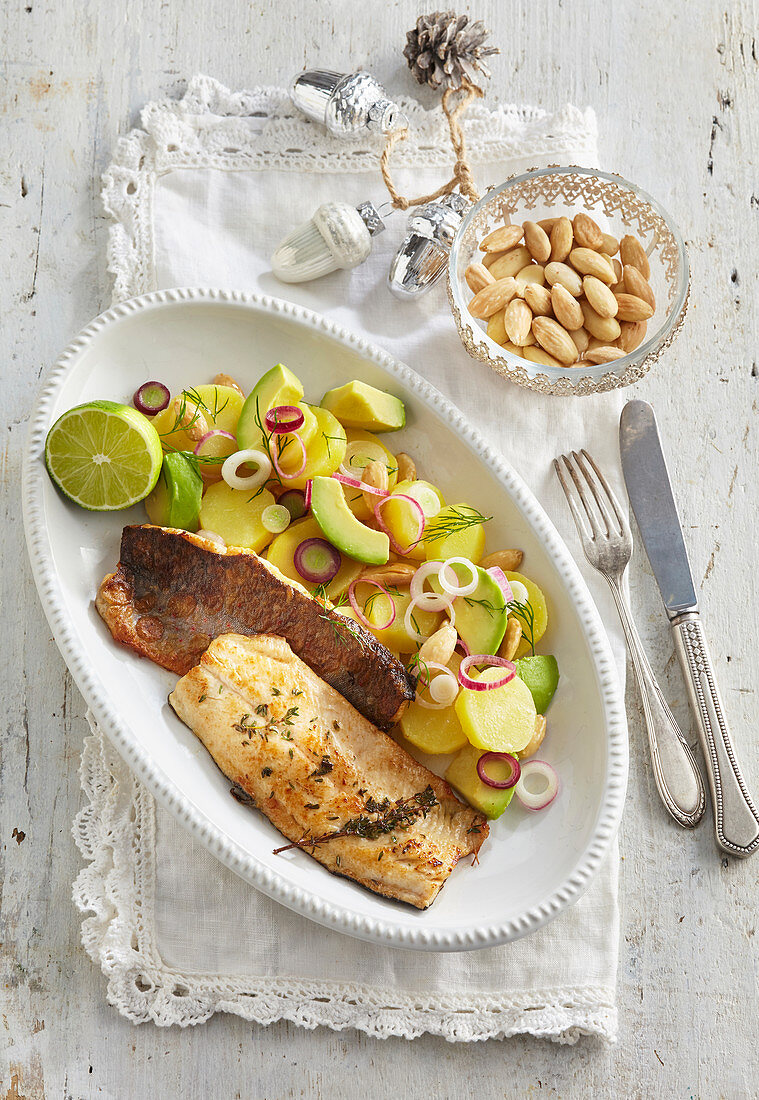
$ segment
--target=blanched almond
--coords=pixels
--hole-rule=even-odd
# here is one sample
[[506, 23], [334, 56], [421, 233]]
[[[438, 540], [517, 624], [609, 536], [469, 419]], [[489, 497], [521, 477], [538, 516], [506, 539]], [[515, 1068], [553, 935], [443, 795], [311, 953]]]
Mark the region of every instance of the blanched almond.
[[225, 386], [233, 389], [240, 394], [240, 396], [245, 397], [244, 392], [240, 386], [234, 378], [225, 373], [217, 373], [212, 380], [212, 385]]
[[572, 249], [568, 259], [575, 270], [585, 275], [593, 275], [606, 284], [612, 284], [615, 280], [613, 266], [597, 252], [591, 249], [581, 247]]
[[501, 258], [505, 254], [505, 250], [503, 251], [485, 253], [481, 258], [481, 262], [486, 269], [490, 270], [497, 260]]
[[594, 276], [586, 276], [583, 280], [583, 289], [587, 300], [592, 308], [602, 317], [615, 317], [618, 310], [617, 300], [609, 287]]
[[488, 318], [506, 305], [517, 293], [518, 288], [514, 278], [501, 278], [486, 286], [473, 297], [469, 304], [469, 312], [475, 317], [482, 319]]
[[550, 234], [550, 242], [551, 246], [550, 261], [563, 262], [567, 257], [571, 250], [573, 242], [573, 233], [572, 224], [569, 219], [565, 217], [560, 217], [556, 222], [552, 228]]
[[573, 297], [579, 297], [582, 292], [582, 278], [568, 265], [562, 262], [551, 262], [545, 268], [545, 274], [546, 282], [552, 286], [558, 283], [565, 287]]
[[595, 221], [587, 213], [579, 212], [572, 221], [574, 238], [579, 246], [601, 251], [603, 241], [603, 233]]
[[[373, 460], [368, 462], [363, 471], [361, 482], [371, 487], [387, 492], [388, 488], [388, 473], [386, 463]], [[377, 502], [377, 497], [369, 493], [363, 492], [363, 499], [369, 510], [370, 514], [374, 514], [374, 508]]]
[[523, 235], [523, 231], [521, 227], [517, 225], [506, 225], [496, 229], [485, 237], [481, 242], [479, 247], [481, 251], [486, 252], [509, 250], [519, 243], [522, 239]]
[[616, 294], [618, 305], [617, 318], [622, 321], [642, 321], [647, 320], [653, 315], [654, 309], [648, 302], [634, 295], [625, 292]]
[[570, 335], [577, 348], [578, 353], [578, 357], [582, 357], [583, 354], [589, 346], [590, 335], [584, 327], [571, 331]]
[[592, 336], [606, 344], [610, 344], [619, 337], [621, 331], [619, 323], [616, 317], [601, 317], [585, 300], [580, 302], [584, 320], [584, 326]]
[[589, 349], [585, 354], [585, 359], [590, 362], [596, 364], [608, 363], [620, 358], [624, 357], [626, 353], [623, 349], [608, 345], [604, 345], [594, 349]]
[[643, 341], [645, 337], [647, 329], [647, 322], [643, 321], [637, 322], [621, 322], [621, 333], [619, 339], [619, 345], [627, 354], [637, 349]]
[[417, 473], [415, 462], [407, 453], [401, 452], [396, 453], [397, 481], [415, 481]]
[[504, 326], [509, 340], [518, 347], [522, 347], [528, 342], [528, 338], [531, 332], [531, 326], [533, 318], [532, 312], [526, 302], [520, 298], [515, 298], [506, 307], [504, 315]]
[[507, 339], [507, 337], [504, 323], [505, 307], [500, 309], [489, 318], [486, 331], [488, 337], [501, 346]]
[[655, 310], [656, 306], [655, 297], [649, 283], [644, 277], [637, 267], [630, 265], [626, 265], [623, 270], [624, 291], [645, 301]]
[[524, 288], [524, 298], [534, 315], [550, 315], [552, 310], [550, 290], [545, 286], [534, 283], [527, 283]]
[[517, 549], [502, 549], [494, 552], [486, 556], [480, 563], [480, 568], [487, 569], [494, 567], [499, 567], [505, 572], [518, 570], [522, 563], [524, 555], [522, 550]]
[[611, 288], [614, 292], [617, 288], [624, 291], [623, 278], [623, 267], [619, 260], [618, 261], [614, 256], [611, 261], [615, 275], [615, 283], [611, 284]]
[[[399, 561], [379, 566], [368, 567], [361, 573], [360, 580], [365, 581], [373, 580], [386, 586], [393, 585], [402, 587], [409, 585], [416, 571], [416, 567], [406, 562]], [[373, 501], [376, 503], [376, 496]]]
[[557, 218], [549, 218], [541, 220], [537, 223], [544, 231], [550, 238], [550, 234], [554, 226], [559, 219]]
[[533, 363], [545, 366], [563, 367], [567, 365], [554, 357], [537, 345], [523, 349], [523, 357]]
[[581, 328], [583, 324], [583, 316], [577, 299], [560, 283], [556, 283], [551, 289], [551, 303], [556, 320], [566, 329], [570, 331]]
[[510, 352], [510, 353], [523, 358], [523, 349], [515, 345], [510, 341], [506, 340], [502, 345], [503, 350]]
[[568, 365], [576, 361], [577, 349], [567, 330], [554, 320], [546, 317], [536, 317], [533, 322], [532, 329], [536, 339], [542, 348], [563, 364]]
[[545, 263], [551, 255], [552, 246], [547, 234], [540, 225], [532, 221], [524, 221], [523, 226], [525, 244], [533, 258], [540, 263]]
[[467, 284], [474, 294], [488, 285], [496, 280], [489, 270], [480, 261], [469, 265], [466, 269], [464, 275]]
[[522, 636], [522, 626], [521, 622], [517, 616], [511, 615], [508, 618], [506, 631], [498, 651], [498, 655], [509, 661], [513, 661]]
[[488, 268], [496, 280], [514, 276], [531, 262], [531, 256], [525, 245], [520, 245], [510, 250], [505, 252]]
[[602, 245], [600, 251], [614, 257], [619, 249], [619, 241], [612, 235], [608, 233], [602, 233]]
[[635, 267], [639, 270], [646, 280], [650, 279], [650, 265], [645, 251], [639, 240], [633, 235], [627, 235], [622, 237], [620, 244], [620, 256], [623, 265], [631, 265]]
[[527, 285], [545, 285], [545, 278], [544, 267], [538, 263], [533, 263], [520, 270], [515, 277], [519, 288], [520, 297], [524, 297], [524, 292]]

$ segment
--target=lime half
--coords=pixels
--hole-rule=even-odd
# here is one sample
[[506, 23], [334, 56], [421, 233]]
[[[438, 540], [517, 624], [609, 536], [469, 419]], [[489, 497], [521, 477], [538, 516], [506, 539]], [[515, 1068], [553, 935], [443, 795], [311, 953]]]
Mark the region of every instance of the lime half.
[[68, 499], [89, 510], [114, 510], [127, 508], [146, 497], [156, 485], [162, 462], [162, 450], [160, 438], [155, 428], [143, 414], [124, 405], [108, 401], [94, 401], [71, 409], [60, 417], [48, 432], [45, 449], [45, 464], [52, 479]]

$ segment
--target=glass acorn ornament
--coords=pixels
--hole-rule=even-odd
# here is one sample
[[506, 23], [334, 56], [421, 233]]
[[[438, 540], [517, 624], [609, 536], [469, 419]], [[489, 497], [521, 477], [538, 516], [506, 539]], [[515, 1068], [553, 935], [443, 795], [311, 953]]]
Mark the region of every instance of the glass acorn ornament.
[[286, 283], [298, 283], [316, 279], [338, 269], [351, 269], [366, 260], [372, 250], [372, 237], [385, 230], [385, 224], [372, 202], [365, 202], [356, 207], [344, 202], [326, 202], [318, 208], [310, 220], [292, 230], [280, 243], [271, 257], [272, 271], [279, 280]]
[[392, 262], [388, 277], [388, 287], [396, 297], [404, 299], [416, 298], [427, 292], [443, 273], [454, 238], [464, 216], [472, 204], [472, 200], [461, 194], [453, 192], [420, 207], [411, 213], [408, 221], [406, 235]]
[[366, 130], [387, 134], [408, 127], [408, 121], [397, 105], [388, 96], [381, 84], [369, 73], [362, 70], [349, 74], [338, 73], [326, 70], [308, 70], [297, 75], [292, 82], [290, 93], [293, 104], [306, 115], [325, 126], [330, 133], [340, 136], [352, 136]]

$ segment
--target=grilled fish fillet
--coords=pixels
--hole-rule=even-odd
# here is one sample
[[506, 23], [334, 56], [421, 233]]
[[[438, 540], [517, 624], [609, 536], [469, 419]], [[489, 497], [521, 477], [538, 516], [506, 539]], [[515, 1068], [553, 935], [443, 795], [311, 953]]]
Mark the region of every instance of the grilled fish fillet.
[[124, 527], [117, 571], [106, 576], [97, 593], [96, 606], [115, 640], [181, 676], [194, 666], [213, 638], [226, 633], [278, 635], [286, 639], [293, 651], [375, 725], [385, 730], [398, 720], [415, 693], [415, 680], [385, 646], [359, 624], [318, 602], [303, 588], [253, 552], [236, 547], [220, 548], [209, 540], [178, 530], [147, 525]]
[[308, 667], [280, 637], [230, 634], [214, 639], [197, 665], [181, 678], [168, 700], [179, 717], [195, 732], [222, 771], [291, 843], [302, 847], [331, 872], [348, 877], [377, 893], [423, 909], [431, 904], [460, 858], [478, 851], [489, 830], [484, 818], [456, 799], [447, 783], [418, 763], [388, 735], [375, 727]]

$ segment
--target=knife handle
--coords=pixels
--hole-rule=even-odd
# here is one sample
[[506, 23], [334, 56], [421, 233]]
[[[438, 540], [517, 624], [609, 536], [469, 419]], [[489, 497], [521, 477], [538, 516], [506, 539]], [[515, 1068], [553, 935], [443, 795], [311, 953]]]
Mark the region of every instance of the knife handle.
[[695, 714], [707, 769], [713, 804], [716, 840], [722, 850], [739, 857], [747, 857], [759, 849], [759, 815], [750, 796], [735, 756], [714, 674], [710, 655], [706, 645], [698, 612], [688, 612], [671, 622], [676, 649], [684, 673], [691, 705]]
[[693, 828], [699, 824], [705, 809], [705, 790], [700, 772], [692, 752], [661, 692], [639, 636], [618, 578], [605, 574], [613, 595], [623, 627], [643, 708], [655, 781], [663, 804], [675, 821], [684, 828]]

